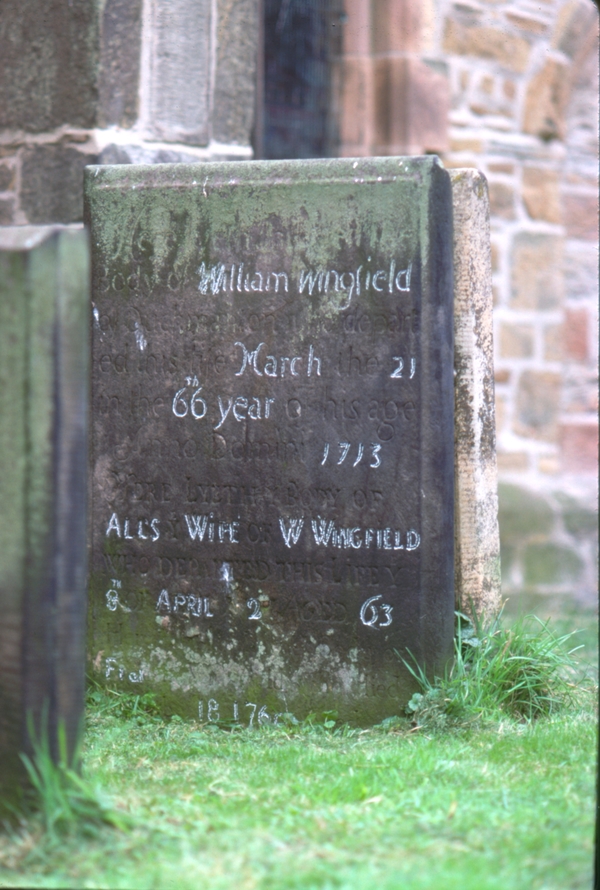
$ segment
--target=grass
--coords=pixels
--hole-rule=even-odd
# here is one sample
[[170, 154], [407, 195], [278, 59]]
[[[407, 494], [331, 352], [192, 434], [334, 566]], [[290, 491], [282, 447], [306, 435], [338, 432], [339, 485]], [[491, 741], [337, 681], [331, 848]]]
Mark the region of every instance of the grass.
[[413, 696], [408, 706], [415, 725], [433, 730], [461, 727], [488, 719], [496, 719], [504, 713], [518, 719], [532, 720], [564, 709], [578, 688], [578, 666], [574, 656], [584, 645], [569, 647], [577, 632], [559, 635], [551, 628], [549, 619], [544, 622], [534, 616], [521, 616], [507, 627], [501, 611], [490, 620], [472, 619], [462, 613], [456, 612], [457, 627], [454, 645], [454, 660], [442, 678], [430, 681], [418, 664], [402, 659], [421, 687], [421, 691]]
[[17, 829], [0, 836], [0, 887], [95, 887], [134, 890], [210, 888], [245, 890], [372, 890], [429, 890], [435, 888], [470, 890], [576, 890], [591, 887], [595, 785], [596, 732], [595, 695], [585, 688], [549, 713], [530, 720], [498, 707], [483, 720], [465, 721], [451, 732], [413, 727], [410, 719], [363, 731], [336, 725], [330, 714], [324, 723], [230, 731], [176, 720], [164, 722], [153, 711], [153, 699], [92, 690], [84, 752], [86, 781], [112, 797], [114, 806], [132, 819], [129, 830], [101, 827], [86, 839], [76, 830], [63, 834], [61, 844], [51, 843], [41, 815], [24, 819]]
[[[58, 728], [58, 762], [54, 762], [50, 752], [48, 733], [43, 731], [41, 738], [33, 741], [33, 756], [21, 755], [31, 786], [31, 792], [28, 796], [27, 807], [31, 813], [38, 812], [48, 846], [53, 846], [69, 834], [78, 833], [93, 837], [101, 826], [108, 825], [123, 829], [129, 824], [126, 816], [112, 809], [103, 799], [102, 793], [81, 777], [79, 770], [81, 753], [78, 747], [71, 758], [68, 754], [65, 726], [61, 724]], [[29, 722], [30, 737], [34, 738], [33, 721]]]

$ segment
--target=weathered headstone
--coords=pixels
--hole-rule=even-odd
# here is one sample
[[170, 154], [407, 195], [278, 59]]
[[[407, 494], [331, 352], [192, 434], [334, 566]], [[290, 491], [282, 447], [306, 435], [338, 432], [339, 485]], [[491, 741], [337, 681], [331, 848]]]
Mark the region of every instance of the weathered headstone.
[[334, 709], [341, 719], [362, 725], [398, 713], [415, 685], [400, 656], [439, 671], [453, 650], [453, 458], [452, 200], [449, 177], [435, 157], [345, 161], [98, 167], [86, 172], [86, 215], [91, 228], [94, 306], [92, 388], [93, 421], [92, 552], [89, 659], [99, 677], [133, 690], [154, 690], [166, 709], [207, 719], [256, 725], [287, 711], [299, 717]]
[[83, 712], [85, 651], [87, 434], [89, 321], [89, 269], [87, 236], [82, 227], [28, 227], [0, 228], [0, 583], [0, 800], [14, 804], [23, 785], [23, 767], [18, 752], [31, 750], [30, 727], [39, 741], [45, 736], [56, 756], [59, 725], [64, 726], [69, 750], [73, 752]]

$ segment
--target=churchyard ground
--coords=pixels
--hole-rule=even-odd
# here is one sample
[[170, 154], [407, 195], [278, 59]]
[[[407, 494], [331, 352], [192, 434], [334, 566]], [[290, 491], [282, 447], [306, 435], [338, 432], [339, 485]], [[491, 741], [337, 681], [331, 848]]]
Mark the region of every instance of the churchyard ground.
[[332, 715], [317, 715], [314, 721], [253, 730], [160, 719], [146, 702], [91, 690], [83, 757], [86, 782], [111, 800], [116, 812], [128, 814], [129, 824], [123, 828], [74, 826], [65, 834], [44, 830], [42, 814], [33, 815], [0, 837], [0, 887], [74, 887], [149, 890], [153, 888], [236, 888], [268, 890], [371, 890], [427, 890], [444, 886], [445, 890], [522, 890], [576, 890], [591, 887], [596, 769], [596, 616], [581, 613], [554, 621], [556, 631], [584, 628], [572, 644], [581, 643], [577, 692], [568, 705], [551, 716], [529, 721], [503, 716], [449, 732], [415, 728], [409, 720], [365, 730], [339, 726]]

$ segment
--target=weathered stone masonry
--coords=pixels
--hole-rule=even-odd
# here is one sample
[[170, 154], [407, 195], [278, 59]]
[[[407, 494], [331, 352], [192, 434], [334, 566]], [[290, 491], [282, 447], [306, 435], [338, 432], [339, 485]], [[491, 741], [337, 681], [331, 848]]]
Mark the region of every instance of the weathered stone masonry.
[[0, 224], [72, 222], [83, 219], [83, 166], [94, 163], [165, 162], [251, 158], [250, 138], [254, 117], [256, 59], [258, 39], [258, 10], [255, 0], [139, 0], [107, 0], [102, 5], [86, 0], [73, 0], [68, 4], [54, 0], [44, 4], [43, 14], [35, 0], [5, 0], [0, 19]]
[[342, 156], [438, 152], [447, 167], [475, 167], [483, 171], [489, 182], [492, 240], [497, 434], [504, 593], [527, 590], [547, 594], [570, 594], [593, 603], [596, 586], [597, 363], [598, 175], [598, 11], [592, 0], [464, 0], [458, 4], [445, 0], [346, 0], [347, 21], [343, 54], [337, 62], [337, 97]]

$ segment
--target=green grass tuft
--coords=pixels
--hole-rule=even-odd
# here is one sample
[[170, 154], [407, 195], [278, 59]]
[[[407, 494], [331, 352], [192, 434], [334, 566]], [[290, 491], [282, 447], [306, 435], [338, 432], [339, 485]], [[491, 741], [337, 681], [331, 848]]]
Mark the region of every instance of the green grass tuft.
[[462, 613], [456, 612], [457, 624], [453, 663], [443, 676], [430, 681], [420, 666], [403, 661], [423, 690], [413, 695], [406, 709], [415, 726], [436, 730], [464, 727], [485, 719], [498, 718], [501, 713], [520, 720], [531, 720], [554, 713], [572, 701], [574, 685], [571, 681], [577, 666], [572, 654], [580, 647], [568, 649], [567, 645], [574, 633], [555, 635], [548, 623], [530, 615], [521, 617], [510, 627], [503, 626], [501, 611], [486, 623], [477, 618], [473, 621]]
[[30, 807], [41, 815], [45, 833], [51, 842], [70, 834], [95, 835], [100, 827], [109, 825], [121, 829], [128, 827], [129, 821], [126, 816], [113, 810], [97, 789], [93, 788], [87, 780], [81, 776], [78, 769], [81, 760], [80, 747], [69, 757], [64, 724], [59, 725], [57, 732], [58, 750], [58, 760], [52, 757], [47, 730], [42, 730], [40, 739], [35, 739], [33, 723], [30, 719], [29, 730], [33, 748], [33, 756], [20, 754], [31, 784]]
[[101, 686], [93, 679], [88, 677], [88, 685], [86, 695], [86, 707], [92, 708], [101, 713], [109, 713], [125, 719], [132, 719], [140, 725], [149, 722], [162, 722], [155, 694], [151, 693], [137, 694], [123, 692], [107, 687]]

